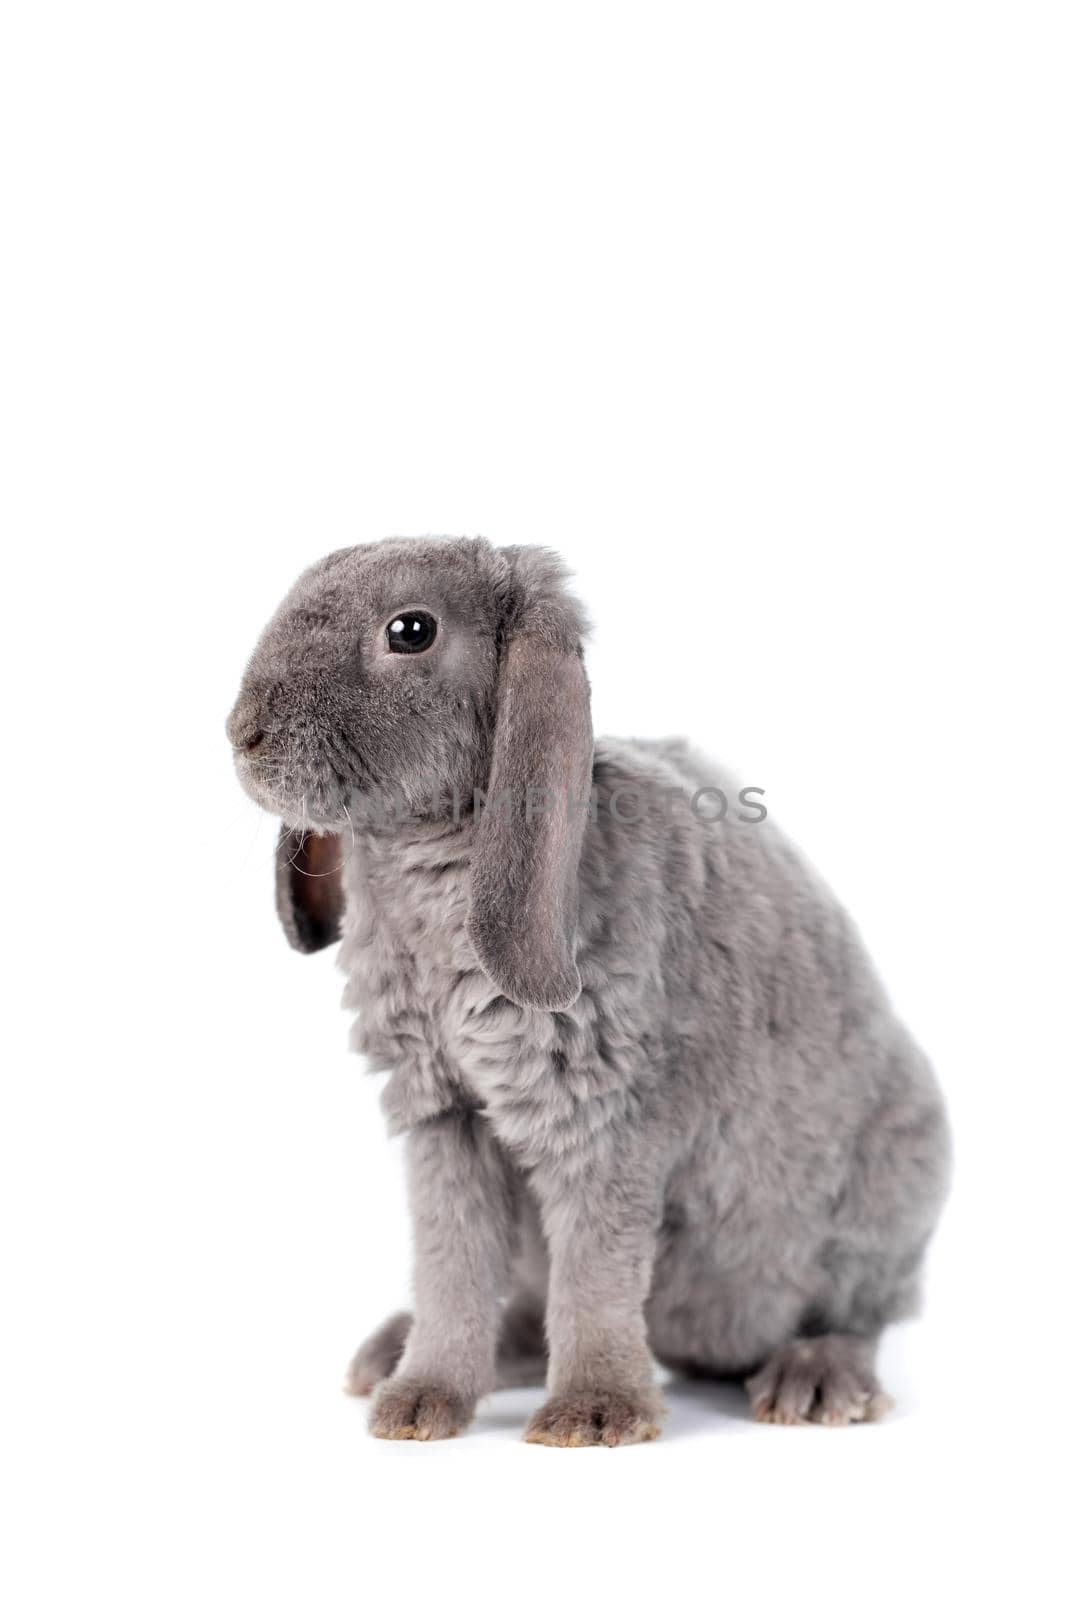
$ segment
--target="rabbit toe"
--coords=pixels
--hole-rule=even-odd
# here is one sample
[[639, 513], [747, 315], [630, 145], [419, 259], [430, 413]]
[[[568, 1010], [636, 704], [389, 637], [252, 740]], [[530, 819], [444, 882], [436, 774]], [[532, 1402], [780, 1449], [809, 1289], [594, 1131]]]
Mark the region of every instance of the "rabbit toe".
[[533, 1416], [524, 1436], [526, 1442], [557, 1447], [616, 1446], [652, 1440], [659, 1435], [658, 1420], [662, 1407], [654, 1397], [637, 1397], [606, 1391], [571, 1394], [550, 1398]]
[[828, 1336], [796, 1341], [775, 1354], [757, 1373], [745, 1382], [756, 1421], [786, 1425], [817, 1423], [829, 1426], [876, 1420], [888, 1410], [892, 1402], [880, 1389], [875, 1375], [858, 1342], [845, 1336]]
[[465, 1428], [473, 1415], [474, 1405], [445, 1385], [434, 1381], [412, 1377], [385, 1380], [376, 1390], [369, 1424], [370, 1432], [379, 1439], [429, 1441], [453, 1437]]

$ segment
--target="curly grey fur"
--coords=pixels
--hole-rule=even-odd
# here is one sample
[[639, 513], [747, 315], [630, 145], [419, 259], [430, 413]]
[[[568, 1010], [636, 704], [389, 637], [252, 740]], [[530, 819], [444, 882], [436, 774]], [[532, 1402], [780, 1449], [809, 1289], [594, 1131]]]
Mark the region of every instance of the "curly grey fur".
[[[859, 1421], [884, 1409], [871, 1366], [878, 1332], [914, 1307], [922, 1256], [944, 1198], [949, 1152], [943, 1107], [926, 1061], [895, 1017], [848, 917], [772, 822], [711, 824], [666, 797], [727, 782], [682, 742], [591, 741], [581, 650], [584, 622], [551, 551], [495, 548], [480, 540], [416, 540], [357, 547], [331, 555], [301, 578], [259, 641], [229, 725], [245, 787], [287, 824], [279, 849], [279, 908], [294, 944], [316, 949], [341, 927], [347, 1002], [359, 1012], [352, 1041], [387, 1078], [383, 1100], [390, 1128], [405, 1135], [415, 1239], [414, 1323], [393, 1318], [352, 1363], [352, 1388], [376, 1386], [370, 1426], [385, 1438], [438, 1438], [460, 1430], [496, 1379], [498, 1358], [535, 1372], [547, 1347], [549, 1395], [526, 1437], [547, 1444], [625, 1443], [655, 1436], [661, 1409], [650, 1356], [686, 1373], [749, 1376], [756, 1414], [768, 1421]], [[538, 815], [439, 811], [438, 797], [518, 785], [565, 791], [579, 803]], [[426, 655], [392, 656], [383, 642], [389, 617], [418, 606], [440, 619], [439, 637]], [[392, 820], [371, 802], [384, 785], [403, 797], [405, 816]], [[632, 821], [631, 787], [665, 802]], [[584, 820], [590, 782], [598, 800], [594, 817]]]

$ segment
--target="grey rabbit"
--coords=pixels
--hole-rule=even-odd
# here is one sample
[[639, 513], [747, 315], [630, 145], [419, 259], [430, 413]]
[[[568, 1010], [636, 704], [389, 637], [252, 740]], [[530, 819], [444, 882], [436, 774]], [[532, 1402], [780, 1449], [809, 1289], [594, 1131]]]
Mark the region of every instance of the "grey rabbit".
[[586, 623], [558, 556], [543, 547], [495, 547], [483, 539], [421, 538], [360, 545], [328, 555], [299, 578], [257, 643], [227, 726], [245, 790], [284, 822], [276, 855], [278, 912], [291, 943], [310, 952], [339, 940], [355, 1047], [387, 1078], [382, 1099], [390, 1130], [404, 1133], [414, 1240], [414, 1313], [394, 1315], [354, 1356], [348, 1387], [372, 1398], [370, 1428], [379, 1438], [429, 1440], [457, 1434], [496, 1383], [545, 1381], [549, 1396], [528, 1425], [526, 1440], [556, 1446], [617, 1445], [655, 1438], [663, 1410], [651, 1358], [684, 1375], [745, 1378], [756, 1419], [776, 1423], [868, 1421], [886, 1408], [873, 1363], [881, 1328], [914, 1308], [922, 1258], [945, 1195], [950, 1152], [943, 1105], [926, 1060], [894, 1015], [847, 915], [769, 819], [731, 815], [715, 823], [688, 797], [730, 785], [681, 741], [593, 740], [582, 646]]

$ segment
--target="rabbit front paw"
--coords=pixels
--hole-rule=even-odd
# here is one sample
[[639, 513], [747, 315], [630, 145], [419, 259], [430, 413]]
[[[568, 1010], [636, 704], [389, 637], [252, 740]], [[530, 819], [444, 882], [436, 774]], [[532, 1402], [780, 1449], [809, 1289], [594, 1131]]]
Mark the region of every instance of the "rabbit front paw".
[[434, 1380], [405, 1376], [386, 1380], [375, 1391], [369, 1424], [370, 1432], [379, 1439], [429, 1441], [453, 1437], [465, 1428], [473, 1416], [474, 1402], [462, 1398], [457, 1392]]
[[524, 1436], [526, 1442], [558, 1447], [616, 1446], [652, 1440], [658, 1436], [662, 1405], [654, 1395], [635, 1396], [614, 1391], [586, 1391], [551, 1397], [532, 1417]]

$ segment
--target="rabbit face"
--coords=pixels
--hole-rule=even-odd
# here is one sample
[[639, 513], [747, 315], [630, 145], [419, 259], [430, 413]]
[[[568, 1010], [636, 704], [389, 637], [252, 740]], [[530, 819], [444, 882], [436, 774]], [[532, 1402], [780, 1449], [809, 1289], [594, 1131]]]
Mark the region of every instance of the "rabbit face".
[[339, 551], [313, 566], [298, 580], [258, 641], [227, 724], [240, 780], [252, 799], [294, 826], [331, 830], [347, 826], [346, 810], [369, 815], [371, 806], [418, 815], [452, 794], [469, 793], [488, 782], [502, 604], [507, 594], [509, 571], [505, 558], [482, 540], [394, 540]]
[[[566, 570], [552, 551], [536, 546], [491, 547], [485, 540], [429, 539], [353, 547], [327, 557], [300, 578], [264, 632], [249, 662], [228, 726], [240, 779], [250, 796], [300, 834], [295, 842], [282, 835], [276, 857], [278, 910], [294, 946], [310, 953], [339, 937], [341, 884], [327, 858], [345, 824], [370, 826], [402, 817], [440, 816], [441, 799], [475, 812], [476, 791], [488, 791], [469, 866], [469, 909], [466, 926], [478, 961], [503, 995], [519, 1005], [555, 1010], [573, 1004], [581, 989], [575, 958], [578, 866], [590, 792], [593, 749], [588, 687], [582, 659], [583, 611], [565, 589]], [[564, 803], [525, 808], [520, 797], [535, 794]]]

